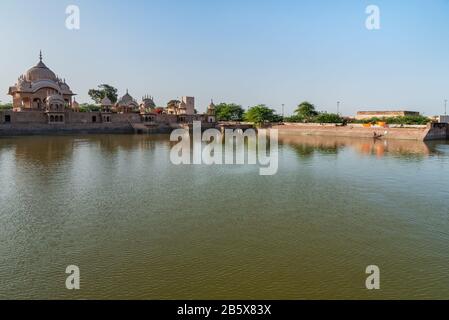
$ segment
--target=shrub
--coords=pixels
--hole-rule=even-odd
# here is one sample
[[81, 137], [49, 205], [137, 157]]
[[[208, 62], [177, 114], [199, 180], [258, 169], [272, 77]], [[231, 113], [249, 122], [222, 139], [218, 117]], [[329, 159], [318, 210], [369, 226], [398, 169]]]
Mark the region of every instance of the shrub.
[[286, 122], [297, 123], [301, 123], [305, 121], [305, 118], [303, 116], [299, 115], [293, 115], [289, 117], [284, 117], [284, 121]]
[[12, 107], [12, 103], [8, 103], [4, 104], [0, 104], [0, 110], [8, 110], [12, 109], [13, 105]]
[[374, 124], [378, 122], [385, 122], [388, 124], [392, 124], [413, 125], [425, 125], [431, 121], [432, 120], [427, 117], [423, 116], [419, 115], [421, 116], [403, 116], [387, 118], [379, 118], [375, 117], [367, 119], [359, 120], [354, 120], [353, 123], [369, 123]]
[[345, 121], [344, 120], [340, 115], [332, 113], [328, 113], [324, 112], [325, 113], [320, 113], [315, 117], [311, 120], [314, 120], [311, 122], [320, 123], [342, 123]]

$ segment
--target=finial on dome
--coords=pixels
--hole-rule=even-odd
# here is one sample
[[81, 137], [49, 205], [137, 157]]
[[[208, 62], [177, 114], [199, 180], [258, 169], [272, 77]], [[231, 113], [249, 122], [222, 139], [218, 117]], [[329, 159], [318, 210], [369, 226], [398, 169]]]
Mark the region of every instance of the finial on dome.
[[42, 50], [40, 50], [39, 59], [41, 63], [43, 59], [42, 54]]

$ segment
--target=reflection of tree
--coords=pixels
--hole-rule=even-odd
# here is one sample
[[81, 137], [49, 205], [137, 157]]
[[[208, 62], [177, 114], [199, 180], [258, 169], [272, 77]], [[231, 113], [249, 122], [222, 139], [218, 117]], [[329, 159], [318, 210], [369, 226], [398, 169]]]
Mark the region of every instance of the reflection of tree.
[[337, 154], [338, 152], [338, 147], [336, 146], [333, 147], [321, 145], [314, 145], [303, 143], [301, 144], [289, 144], [292, 149], [300, 156], [304, 158], [308, 158], [312, 156], [317, 153], [320, 154]]

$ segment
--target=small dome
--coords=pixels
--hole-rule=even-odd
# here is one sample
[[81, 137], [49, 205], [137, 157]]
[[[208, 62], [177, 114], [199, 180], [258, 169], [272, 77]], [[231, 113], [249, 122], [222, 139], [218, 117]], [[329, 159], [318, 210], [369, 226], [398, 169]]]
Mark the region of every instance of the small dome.
[[101, 105], [104, 106], [111, 106], [112, 104], [111, 100], [106, 96], [101, 100]]
[[54, 104], [64, 104], [65, 102], [62, 96], [58, 94], [54, 94], [46, 98], [48, 99], [46, 100], [49, 105]]
[[122, 96], [118, 102], [118, 105], [125, 106], [127, 106], [131, 104], [137, 104], [134, 99], [130, 94], [129, 96], [128, 89], [126, 93], [123, 97]]

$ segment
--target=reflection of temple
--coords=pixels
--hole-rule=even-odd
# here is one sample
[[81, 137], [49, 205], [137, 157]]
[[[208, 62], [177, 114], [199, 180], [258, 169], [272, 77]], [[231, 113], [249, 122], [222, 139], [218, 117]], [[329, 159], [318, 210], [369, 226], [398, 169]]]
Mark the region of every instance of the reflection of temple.
[[9, 88], [8, 94], [13, 97], [13, 110], [0, 111], [0, 124], [15, 125], [15, 130], [20, 130], [19, 126], [23, 129], [33, 129], [40, 130], [45, 123], [53, 128], [65, 128], [69, 130], [97, 129], [120, 130], [128, 130], [143, 126], [148, 126], [167, 129], [182, 125], [189, 124], [195, 121], [207, 122], [211, 126], [215, 121], [215, 107], [212, 102], [205, 114], [196, 114], [194, 97], [182, 97], [181, 101], [175, 100], [170, 101], [166, 108], [157, 108], [152, 96], [146, 95], [139, 104], [128, 91], [114, 104], [109, 97], [104, 97], [100, 102], [99, 111], [86, 111], [81, 108], [79, 103], [72, 97], [76, 96], [65, 81], [57, 77], [55, 73], [44, 64], [41, 53], [39, 57], [39, 62], [19, 77], [17, 83]]

